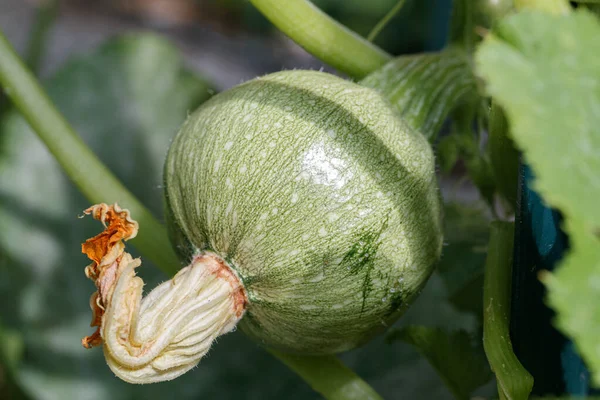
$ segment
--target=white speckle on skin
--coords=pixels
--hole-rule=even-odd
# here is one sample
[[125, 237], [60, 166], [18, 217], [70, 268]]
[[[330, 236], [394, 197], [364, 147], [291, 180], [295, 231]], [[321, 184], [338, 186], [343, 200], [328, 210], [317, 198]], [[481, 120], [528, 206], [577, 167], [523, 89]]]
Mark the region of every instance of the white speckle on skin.
[[273, 141], [269, 143], [269, 147], [272, 148], [276, 147], [276, 143]]
[[274, 124], [275, 128], [282, 128], [283, 125], [281, 123], [277, 122]]
[[325, 228], [321, 227], [318, 232], [321, 237], [322, 237], [326, 236], [328, 232], [327, 231]]
[[272, 210], [272, 214], [275, 215], [279, 212], [278, 208], [273, 208]]
[[376, 194], [377, 199], [378, 198], [382, 198], [383, 197], [383, 193], [380, 191], [379, 190]]
[[250, 121], [251, 117], [252, 119], [252, 114], [248, 114], [244, 116], [243, 121], [244, 122], [246, 122]]
[[247, 167], [246, 165], [242, 165], [239, 169], [240, 174], [241, 173], [245, 173], [247, 171]]
[[260, 217], [260, 220], [265, 220], [267, 218], [268, 214], [269, 213], [262, 213]]
[[231, 189], [233, 188], [233, 185], [230, 178], [226, 178], [226, 179], [225, 183], [228, 188]]
[[234, 143], [231, 141], [227, 142], [224, 146], [224, 149], [227, 151], [231, 149]]
[[301, 282], [300, 279], [292, 279], [291, 278], [290, 283], [295, 284], [299, 284]]
[[255, 109], [259, 106], [255, 103], [252, 103], [250, 106], [251, 109]]
[[313, 310], [319, 308], [315, 305], [299, 305], [300, 309], [305, 310]]
[[235, 229], [237, 225], [238, 219], [238, 215], [236, 210], [234, 210], [232, 216], [232, 228]]
[[297, 193], [293, 193], [291, 197], [291, 203], [296, 203], [298, 200], [298, 195]]
[[325, 278], [323, 273], [321, 271], [321, 273], [315, 276], [314, 278], [310, 279], [311, 280], [309, 281], [314, 283], [322, 281]]
[[335, 131], [331, 129], [327, 131], [327, 134], [333, 139], [335, 139], [337, 135]]
[[340, 309], [344, 306], [341, 304], [335, 304], [331, 307], [334, 309]]
[[300, 252], [300, 250], [296, 249], [294, 250], [292, 250], [289, 254], [290, 258], [291, 257], [298, 255]]
[[215, 162], [213, 170], [215, 173], [218, 172], [221, 164], [221, 158], [218, 158]]
[[233, 208], [233, 202], [231, 199], [228, 203], [225, 214], [227, 217], [230, 214]]
[[329, 215], [328, 213], [328, 218], [329, 222], [334, 222], [339, 219], [339, 217], [338, 215], [334, 213], [330, 213]]
[[310, 235], [308, 234], [303, 234], [302, 236], [302, 240], [305, 241], [309, 239], [310, 237]]

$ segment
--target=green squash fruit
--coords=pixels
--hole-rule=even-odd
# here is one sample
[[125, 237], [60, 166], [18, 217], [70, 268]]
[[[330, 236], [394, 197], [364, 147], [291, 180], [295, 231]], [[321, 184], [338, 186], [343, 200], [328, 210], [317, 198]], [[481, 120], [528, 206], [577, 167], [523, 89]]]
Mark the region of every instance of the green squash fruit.
[[405, 311], [424, 285], [440, 255], [442, 244], [441, 204], [434, 168], [434, 156], [426, 139], [397, 116], [391, 106], [375, 91], [326, 73], [311, 71], [285, 71], [258, 78], [215, 96], [190, 115], [173, 141], [165, 165], [165, 186], [167, 201], [167, 217], [175, 246], [185, 254], [209, 251], [218, 254], [243, 282], [248, 301], [239, 328], [263, 345], [282, 350], [310, 354], [339, 352], [358, 346], [391, 324]]

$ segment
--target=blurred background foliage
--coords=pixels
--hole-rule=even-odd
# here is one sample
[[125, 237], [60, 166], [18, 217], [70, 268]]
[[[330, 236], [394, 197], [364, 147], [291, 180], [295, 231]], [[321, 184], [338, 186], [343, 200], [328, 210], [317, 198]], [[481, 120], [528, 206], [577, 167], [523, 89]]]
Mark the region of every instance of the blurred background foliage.
[[[40, 73], [51, 98], [91, 148], [143, 203], [158, 216], [162, 215], [161, 168], [169, 142], [188, 112], [214, 93], [255, 76], [286, 68], [319, 68], [323, 65], [276, 31], [246, 0], [193, 0], [66, 0], [61, 2], [56, 18], [32, 45], [32, 32], [40, 32], [39, 3], [16, 0], [1, 0], [0, 5], [0, 26], [21, 52], [36, 51]], [[91, 332], [88, 299], [95, 288], [82, 272], [88, 261], [80, 252], [80, 242], [100, 231], [99, 223], [76, 217], [89, 205], [20, 116], [5, 103], [0, 116], [0, 399], [152, 399], [156, 398], [207, 399], [304, 399], [319, 398], [303, 381], [239, 331], [222, 337], [196, 369], [173, 382], [141, 386], [128, 385], [112, 376], [99, 349], [84, 350], [79, 339]], [[453, 397], [436, 371], [456, 364], [427, 359], [431, 346], [417, 349], [410, 344], [423, 342], [424, 336], [415, 337], [415, 326], [424, 326], [444, 338], [446, 357], [458, 357], [452, 350], [456, 339], [461, 347], [481, 347], [480, 303], [467, 300], [478, 297], [487, 235], [488, 216], [483, 207], [474, 209], [471, 204], [480, 202], [475, 190], [463, 181], [450, 177], [441, 182], [447, 205], [445, 258], [417, 301], [395, 328], [389, 341], [381, 336], [366, 346], [341, 355], [342, 359], [386, 398], [448, 399]], [[375, 41], [394, 55], [439, 49], [443, 44], [448, 22], [450, 0], [410, 0]], [[360, 34], [366, 35], [397, 0], [318, 0], [315, 4]], [[146, 261], [140, 271], [149, 289], [167, 277]], [[453, 391], [467, 393], [491, 379], [485, 362], [475, 381]], [[492, 381], [477, 392], [484, 395], [493, 392]], [[469, 213], [469, 223], [464, 223], [463, 213]]]

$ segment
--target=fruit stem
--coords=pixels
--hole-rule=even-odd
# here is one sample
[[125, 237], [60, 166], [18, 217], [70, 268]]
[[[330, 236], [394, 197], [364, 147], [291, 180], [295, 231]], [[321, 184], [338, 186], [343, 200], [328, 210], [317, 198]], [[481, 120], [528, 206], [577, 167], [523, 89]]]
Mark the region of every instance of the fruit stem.
[[307, 51], [324, 62], [354, 78], [359, 79], [382, 66], [391, 59], [390, 55], [384, 51], [331, 18], [307, 0], [249, 0], [255, 7], [280, 30]]

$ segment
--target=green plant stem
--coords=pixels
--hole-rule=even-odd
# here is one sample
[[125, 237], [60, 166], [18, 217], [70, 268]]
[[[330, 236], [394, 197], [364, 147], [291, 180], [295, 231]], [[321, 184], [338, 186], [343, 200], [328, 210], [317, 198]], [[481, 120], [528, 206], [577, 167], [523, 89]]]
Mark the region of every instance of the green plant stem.
[[166, 230], [151, 214], [121, 183], [101, 162], [74, 131], [70, 125], [58, 111], [39, 84], [33, 74], [26, 67], [4, 35], [0, 32], [0, 81], [6, 94], [25, 118], [31, 127], [45, 144], [60, 164], [66, 173], [87, 199], [94, 203], [107, 203], [118, 202], [120, 206], [129, 209], [139, 223], [141, 228], [138, 235], [132, 242], [137, 247], [144, 250], [146, 257], [155, 263], [167, 274], [172, 275], [179, 269], [180, 263], [170, 245]]
[[326, 399], [335, 400], [380, 400], [382, 399], [376, 391], [357, 376], [353, 371], [348, 368], [335, 356], [301, 356], [283, 353], [270, 349], [269, 352], [278, 358], [305, 380], [313, 389], [323, 395]]
[[435, 140], [442, 125], [449, 113], [466, 97], [477, 92], [476, 81], [472, 73], [467, 54], [463, 51], [458, 49], [449, 49], [442, 52], [400, 56], [388, 63], [385, 68], [379, 69], [358, 82], [363, 86], [375, 89], [388, 99], [405, 122], [420, 132], [431, 141]]
[[367, 40], [372, 43], [374, 40], [384, 28], [385, 28], [392, 18], [394, 18], [397, 14], [402, 8], [406, 2], [406, 0], [399, 0], [397, 4], [378, 22], [368, 35]]
[[497, 378], [498, 391], [501, 399], [519, 400], [528, 398], [533, 386], [533, 378], [525, 368], [520, 363], [513, 351], [509, 331], [511, 282], [514, 227], [514, 223], [495, 221], [491, 223], [489, 247], [485, 266], [484, 285], [484, 348], [491, 367]]
[[307, 0], [249, 0], [255, 7], [280, 30], [311, 54], [328, 64], [354, 78], [359, 79], [383, 65], [390, 60], [391, 56], [379, 48], [329, 17]]
[[[140, 225], [138, 236], [131, 241], [143, 254], [165, 272], [172, 276], [178, 268], [179, 262], [169, 242], [165, 228], [151, 214], [110, 172], [79, 137], [56, 109], [35, 78], [20, 59], [4, 35], [0, 31], [0, 84], [34, 130], [57, 159], [67, 174], [85, 196], [94, 203], [118, 201], [120, 205], [129, 209]], [[302, 357], [271, 351], [274, 355], [305, 379], [313, 388], [323, 394], [326, 398], [335, 400], [376, 399], [380, 398], [370, 386], [333, 356], [325, 357]]]

